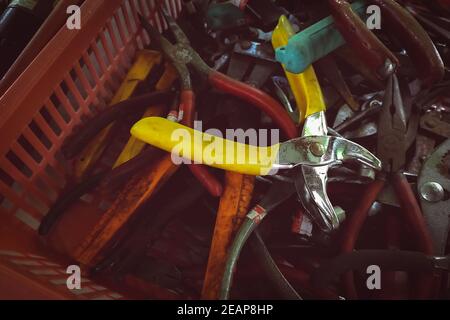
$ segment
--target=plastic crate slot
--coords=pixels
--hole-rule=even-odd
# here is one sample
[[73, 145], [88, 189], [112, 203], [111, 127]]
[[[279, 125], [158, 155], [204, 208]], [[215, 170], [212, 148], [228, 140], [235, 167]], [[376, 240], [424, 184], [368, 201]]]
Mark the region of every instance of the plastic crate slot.
[[10, 257], [24, 257], [24, 255], [23, 254], [16, 251], [8, 250], [0, 250], [0, 255]]
[[77, 98], [72, 90], [73, 89], [69, 87], [65, 80], [63, 80], [60, 85], [61, 89], [64, 94], [64, 97], [66, 97], [72, 109], [77, 113], [80, 109], [80, 105], [81, 103], [82, 105], [83, 101], [80, 97]]
[[115, 300], [115, 299], [109, 296], [105, 295], [103, 295], [90, 299], [93, 300], [104, 300], [102, 301], [111, 300]]
[[[51, 203], [46, 204], [29, 194], [27, 194], [25, 198], [28, 204], [35, 208], [39, 213], [43, 216], [47, 213], [50, 208]], [[51, 201], [50, 199], [49, 202]]]
[[39, 139], [43, 146], [45, 146], [47, 150], [50, 150], [52, 146], [52, 144], [51, 140], [47, 137], [43, 131], [37, 124], [35, 121], [36, 120], [32, 120], [28, 126], [37, 138]]
[[47, 195], [33, 185], [28, 183], [23, 187], [19, 182], [14, 182], [11, 187], [4, 188], [2, 185], [0, 188], [2, 193], [11, 201], [15, 204], [17, 208], [21, 208], [25, 210], [36, 219], [40, 219], [47, 210], [45, 207], [49, 207], [52, 202]]
[[55, 201], [57, 197], [59, 192], [63, 187], [64, 186], [59, 184], [61, 183], [57, 183], [50, 178], [45, 174], [42, 174], [34, 180], [38, 188], [42, 190], [45, 194], [47, 194], [52, 201], [53, 202]]
[[12, 151], [9, 151], [6, 155], [6, 157], [15, 168], [22, 174], [26, 177], [29, 178], [31, 177], [33, 173], [30, 168], [26, 166], [24, 162]]
[[91, 84], [93, 89], [99, 89], [101, 90], [103, 86], [103, 83], [100, 78], [99, 71], [97, 71], [93, 64], [89, 53], [85, 51], [82, 55], [83, 59], [82, 61], [85, 65], [82, 64], [83, 71], [84, 70], [88, 70], [84, 72], [86, 76], [89, 80], [90, 84]]
[[95, 82], [89, 70], [89, 69], [84, 61], [84, 57], [75, 64], [74, 68], [77, 78], [81, 83], [83, 87], [87, 92], [89, 96], [93, 95], [94, 94], [93, 89], [95, 86]]
[[[41, 189], [44, 193], [48, 194], [51, 199], [55, 199], [56, 190], [57, 191], [58, 191], [64, 187], [64, 185], [65, 181], [61, 181], [59, 180], [57, 181], [50, 177], [49, 177], [45, 171], [41, 171], [40, 175], [34, 179], [34, 182], [40, 190]], [[49, 161], [51, 166], [52, 164], [53, 166], [53, 161]]]
[[[146, 4], [145, 1], [138, 1], [137, 5], [137, 9], [139, 13], [145, 17], [149, 17], [150, 15], [150, 10]], [[141, 35], [142, 33], [144, 43], [149, 43], [150, 41], [150, 39], [146, 32], [142, 32], [141, 30]], [[139, 23], [139, 29], [142, 30], [142, 27]]]
[[38, 229], [40, 222], [29, 213], [21, 208], [20, 208], [16, 211], [15, 216], [17, 218], [31, 228], [31, 229], [36, 230]]
[[125, 7], [124, 10], [124, 16], [128, 26], [131, 35], [135, 35], [137, 30], [137, 26], [136, 19], [137, 21], [136, 8], [136, 1], [131, 0], [123, 2]]
[[138, 9], [141, 14], [146, 17], [148, 17], [150, 14], [149, 3], [146, 2], [148, 1], [138, 1], [137, 4]]
[[6, 186], [10, 186], [14, 183], [14, 179], [6, 172], [1, 168], [0, 169], [0, 181], [2, 181]]
[[129, 41], [130, 37], [130, 32], [129, 32], [124, 13], [123, 4], [122, 7], [118, 9], [114, 15], [114, 19], [112, 21], [113, 26], [115, 26], [119, 35], [118, 40], [120, 40], [122, 46], [126, 46], [124, 45]]
[[59, 267], [61, 266], [57, 264], [46, 260], [41, 262], [43, 263], [42, 264], [46, 266], [53, 267]]
[[30, 272], [36, 275], [54, 276], [60, 275], [60, 273], [52, 269], [46, 268], [41, 268], [39, 269], [30, 269]]
[[[99, 40], [100, 40], [98, 43], [99, 49], [104, 52], [100, 53], [104, 54], [107, 59], [106, 63], [109, 64], [113, 64], [115, 59], [114, 56], [112, 48], [111, 40], [109, 36], [107, 27], [100, 33]], [[106, 35], [108, 34], [108, 38]]]
[[11, 151], [20, 157], [20, 158], [31, 171], [33, 176], [34, 172], [38, 171], [39, 164], [27, 151], [20, 143], [16, 142], [11, 148]]
[[15, 259], [10, 261], [12, 262], [12, 263], [17, 265], [24, 266], [34, 266], [34, 267], [38, 266], [42, 266], [43, 265], [39, 262], [35, 260], [25, 259], [21, 259], [19, 260]]
[[51, 146], [53, 146], [50, 141], [58, 141], [58, 136], [55, 132], [51, 127], [48, 121], [43, 117], [41, 113], [38, 112], [35, 117], [34, 121], [39, 129], [42, 131], [45, 136], [49, 141]]
[[120, 294], [116, 293], [112, 292], [114, 293], [110, 293], [109, 296], [115, 299], [119, 299], [124, 297]]
[[[42, 256], [33, 254], [28, 254], [30, 253], [26, 254], [26, 256], [30, 258], [42, 260], [46, 260], [46, 258]], [[57, 266], [59, 266], [58, 264]]]
[[[34, 199], [39, 199], [39, 202], [43, 203], [47, 208], [52, 202], [50, 198], [38, 188], [34, 184], [26, 183], [22, 186], [18, 181], [14, 181], [14, 182], [10, 187], [13, 191], [23, 199], [27, 201], [27, 197], [33, 196], [38, 197]], [[2, 167], [6, 168], [10, 172], [17, 177], [18, 172], [16, 171], [19, 170], [6, 160], [2, 162]], [[39, 210], [38, 210], [33, 206], [33, 213], [39, 213], [39, 217], [41, 214]]]
[[80, 116], [75, 110], [72, 106], [72, 104], [68, 97], [67, 97], [63, 91], [63, 90], [59, 84], [55, 89], [54, 93], [59, 102], [60, 108], [65, 110], [68, 114], [70, 119], [70, 121], [75, 121], [73, 122], [77, 123], [80, 121]]
[[106, 25], [106, 29], [104, 33], [106, 38], [106, 43], [110, 44], [109, 50], [110, 49], [112, 55], [115, 56], [119, 54], [119, 53], [123, 48], [120, 38], [120, 36], [117, 29], [117, 25], [114, 17], [110, 17], [112, 18], [108, 20]]
[[98, 293], [98, 291], [103, 291], [108, 290], [108, 289], [102, 286], [98, 285], [94, 285], [96, 284], [92, 285], [91, 284], [91, 288], [95, 289]]
[[66, 276], [65, 278], [53, 279], [50, 280], [50, 284], [51, 283], [58, 286], [62, 285], [66, 285], [67, 281], [67, 280]]
[[100, 53], [98, 48], [97, 41], [93, 42], [88, 50], [88, 54], [90, 58], [91, 63], [92, 63], [99, 78], [102, 79], [107, 72], [108, 68], [105, 63], [104, 58]]
[[[55, 119], [53, 115], [48, 111], [47, 107], [43, 106], [40, 110], [39, 112], [41, 116], [43, 121], [44, 122], [45, 122], [54, 134], [55, 135], [52, 136], [56, 138], [60, 136], [62, 132], [61, 128], [64, 122], [58, 124], [58, 120], [63, 120], [60, 116], [59, 119]], [[37, 124], [41, 125], [41, 122]], [[42, 120], [38, 119], [36, 119], [40, 121]], [[42, 127], [43, 125], [43, 123], [42, 122]]]
[[7, 199], [9, 201], [13, 204], [9, 211], [12, 215], [16, 213], [19, 206], [24, 210], [32, 214], [36, 217], [40, 217], [41, 215], [37, 210], [30, 206], [25, 202], [23, 200], [22, 196], [14, 191], [13, 188], [4, 185], [3, 182], [0, 182], [0, 192], [5, 198], [3, 202]]
[[80, 289], [74, 289], [70, 290], [72, 293], [76, 295], [87, 294], [95, 292], [96, 291], [91, 288], [87, 287], [83, 287]]
[[[71, 120], [71, 117], [62, 105], [58, 98], [54, 93], [50, 97], [49, 101], [47, 101], [46, 105], [48, 109], [51, 114], [55, 115], [55, 111], [59, 116], [58, 118], [63, 120], [66, 124], [69, 124]], [[61, 127], [66, 127], [67, 125], [63, 126]], [[57, 118], [56, 115], [55, 118]]]
[[[80, 104], [85, 101], [89, 96], [89, 95], [79, 76], [76, 71], [76, 66], [74, 66], [74, 68], [70, 70], [68, 76], [65, 77], [66, 82], [71, 90], [75, 91], [78, 93], [80, 100]], [[78, 66], [78, 61], [77, 64]]]

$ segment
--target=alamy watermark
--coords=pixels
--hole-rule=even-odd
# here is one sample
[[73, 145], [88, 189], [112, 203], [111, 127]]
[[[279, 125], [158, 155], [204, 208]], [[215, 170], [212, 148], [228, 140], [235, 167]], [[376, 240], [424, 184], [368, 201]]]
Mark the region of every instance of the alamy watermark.
[[81, 268], [77, 265], [71, 265], [67, 267], [66, 272], [69, 275], [66, 281], [66, 285], [69, 290], [80, 290], [81, 288]]
[[69, 7], [68, 5], [66, 12], [69, 16], [67, 19], [66, 23], [66, 27], [70, 30], [80, 30], [81, 28], [81, 10], [79, 6], [75, 5], [70, 5]]
[[270, 146], [278, 144], [280, 141], [279, 129], [226, 129], [225, 136], [219, 129], [209, 129], [203, 132], [203, 126], [201, 121], [194, 121], [194, 131], [184, 128], [177, 129], [173, 131], [170, 139], [173, 145], [171, 156], [173, 162], [178, 165], [182, 164], [231, 165], [259, 165], [263, 167], [271, 166], [275, 156]]

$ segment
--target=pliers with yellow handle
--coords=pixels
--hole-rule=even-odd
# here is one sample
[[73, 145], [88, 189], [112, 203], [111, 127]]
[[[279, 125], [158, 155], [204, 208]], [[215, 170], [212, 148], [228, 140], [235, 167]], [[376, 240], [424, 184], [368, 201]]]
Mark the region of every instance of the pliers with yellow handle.
[[[338, 215], [327, 194], [326, 188], [328, 176], [329, 164], [324, 163], [320, 165], [315, 166], [303, 165], [296, 173], [295, 183], [299, 200], [312, 217], [323, 231], [329, 232], [335, 230], [339, 227], [342, 217]], [[302, 137], [315, 136], [328, 136], [328, 131], [325, 115], [326, 107], [321, 88], [314, 69], [311, 64], [303, 73], [296, 74], [289, 72], [283, 64], [284, 70], [292, 91], [293, 92], [299, 113], [298, 123], [303, 123]], [[279, 22], [272, 35], [272, 43], [275, 50], [288, 44], [289, 39], [295, 35], [292, 27], [289, 21], [285, 16], [281, 16]]]
[[244, 174], [261, 176], [275, 174], [278, 170], [295, 168], [300, 165], [315, 166], [334, 166], [346, 161], [358, 161], [377, 170], [381, 170], [381, 163], [379, 159], [365, 148], [344, 138], [328, 136], [309, 136], [301, 137], [267, 147], [260, 147], [232, 141], [198, 131], [186, 126], [158, 117], [149, 117], [139, 121], [131, 128], [131, 133], [134, 137], [158, 148], [172, 153], [173, 160], [182, 158], [217, 168]]

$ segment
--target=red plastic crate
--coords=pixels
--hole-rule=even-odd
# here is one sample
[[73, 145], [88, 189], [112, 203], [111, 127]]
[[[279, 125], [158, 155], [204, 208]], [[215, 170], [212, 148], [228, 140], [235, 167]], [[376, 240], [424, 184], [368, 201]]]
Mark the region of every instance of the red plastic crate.
[[[166, 28], [165, 22], [154, 8], [163, 1], [151, 0], [85, 0], [81, 8], [82, 30], [69, 30], [64, 26], [48, 44], [0, 99], [0, 298], [87, 299], [120, 299], [124, 296], [85, 278], [81, 290], [68, 290], [66, 284], [66, 268], [70, 261], [70, 255], [63, 255], [47, 245], [38, 235], [36, 231], [42, 218], [60, 193], [66, 182], [66, 165], [59, 154], [60, 145], [78, 124], [96, 108], [107, 105], [133, 62], [136, 52], [149, 44], [149, 39], [136, 24], [138, 11], [153, 20], [160, 30]], [[175, 18], [181, 10], [181, 0], [165, 0], [166, 7]], [[84, 207], [94, 206], [87, 203]]]

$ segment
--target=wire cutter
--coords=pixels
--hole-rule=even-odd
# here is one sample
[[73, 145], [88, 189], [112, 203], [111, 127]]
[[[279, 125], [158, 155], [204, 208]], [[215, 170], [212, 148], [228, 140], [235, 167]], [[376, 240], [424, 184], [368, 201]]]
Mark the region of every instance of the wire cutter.
[[[416, 236], [418, 249], [426, 255], [433, 255], [433, 244], [428, 230], [425, 224], [419, 204], [411, 187], [402, 171], [405, 165], [407, 151], [415, 139], [418, 127], [418, 119], [413, 115], [408, 118], [402, 98], [397, 77], [395, 73], [389, 77], [382, 108], [380, 112], [378, 130], [377, 153], [383, 163], [383, 171], [376, 180], [368, 188], [359, 204], [351, 216], [347, 223], [341, 248], [342, 253], [349, 253], [353, 251], [361, 229], [371, 207], [381, 192], [388, 183], [392, 184], [396, 195], [402, 207], [403, 218], [410, 226]], [[352, 274], [346, 274], [344, 280], [348, 298], [356, 299], [357, 295], [353, 280]], [[421, 283], [421, 288], [415, 293], [421, 298], [429, 296], [431, 288], [429, 283]]]
[[[326, 232], [330, 232], [338, 228], [343, 217], [337, 213], [328, 196], [326, 188], [327, 184], [329, 165], [325, 164], [321, 166], [302, 166], [296, 173], [295, 186], [297, 190], [298, 197], [300, 201], [321, 229]], [[328, 136], [328, 129], [325, 115], [326, 107], [321, 88], [312, 64], [302, 73], [298, 74], [290, 73], [283, 64], [289, 84], [294, 95], [298, 110], [297, 123], [304, 123], [301, 136]], [[289, 39], [293, 37], [295, 33], [287, 17], [281, 16], [272, 36], [272, 44], [275, 50], [288, 43]]]
[[258, 89], [239, 81], [233, 79], [224, 74], [209, 67], [199, 55], [191, 46], [189, 40], [182, 30], [172, 17], [162, 7], [162, 12], [177, 42], [176, 44], [172, 44], [153, 27], [140, 15], [141, 23], [152, 39], [161, 49], [179, 73], [181, 84], [181, 90], [180, 113], [181, 123], [188, 126], [192, 126], [195, 114], [195, 96], [188, 67], [188, 65], [192, 67], [201, 75], [205, 76], [210, 84], [216, 89], [222, 92], [230, 94], [246, 101], [252, 104], [260, 109], [273, 119], [276, 124], [282, 129], [288, 138], [295, 138], [298, 134], [298, 130], [283, 107], [273, 98], [264, 92]]

